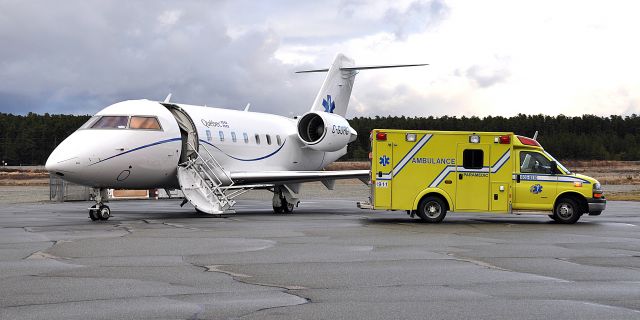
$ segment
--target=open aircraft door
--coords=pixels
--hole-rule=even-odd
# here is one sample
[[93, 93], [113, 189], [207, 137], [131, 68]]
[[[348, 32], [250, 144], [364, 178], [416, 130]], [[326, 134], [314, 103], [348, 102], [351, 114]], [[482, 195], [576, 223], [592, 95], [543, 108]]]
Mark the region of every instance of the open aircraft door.
[[180, 129], [182, 141], [182, 148], [179, 163], [183, 163], [191, 158], [195, 158], [198, 156], [199, 144], [199, 140], [196, 126], [189, 115], [181, 108], [177, 105], [168, 103], [162, 103], [172, 114], [176, 120]]

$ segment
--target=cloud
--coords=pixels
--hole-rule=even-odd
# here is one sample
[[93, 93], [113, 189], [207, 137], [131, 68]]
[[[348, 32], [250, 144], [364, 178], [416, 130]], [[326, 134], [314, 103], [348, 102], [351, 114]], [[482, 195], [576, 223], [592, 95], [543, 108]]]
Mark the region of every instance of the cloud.
[[640, 5], [627, 2], [611, 2], [605, 7], [589, 3], [556, 2], [524, 3], [492, 1], [462, 2], [451, 0], [414, 1], [410, 0], [352, 0], [255, 2], [246, 0], [209, 2], [193, 0], [116, 2], [71, 0], [62, 2], [7, 0], [0, 12], [0, 112], [94, 113], [103, 107], [122, 100], [144, 98], [161, 100], [171, 91], [176, 102], [239, 108], [250, 102], [253, 110], [288, 115], [301, 114], [308, 110], [324, 78], [322, 74], [294, 74], [295, 70], [327, 67], [339, 51], [355, 59], [357, 64], [431, 63], [425, 68], [361, 71], [355, 84], [349, 116], [402, 115], [473, 115], [535, 113], [575, 115], [585, 113], [640, 113], [640, 82], [638, 77], [640, 49], [632, 40], [640, 22], [634, 15]]
[[486, 88], [505, 81], [509, 75], [509, 70], [504, 67], [497, 67], [482, 65], [473, 65], [466, 70], [465, 75], [468, 78], [481, 88]]
[[422, 32], [427, 28], [436, 26], [441, 22], [445, 20], [449, 12], [449, 7], [442, 0], [435, 0], [433, 1], [416, 1], [411, 3], [403, 10], [395, 8], [390, 8], [385, 14], [385, 20], [394, 26], [393, 32], [398, 39], [404, 40], [410, 33]]

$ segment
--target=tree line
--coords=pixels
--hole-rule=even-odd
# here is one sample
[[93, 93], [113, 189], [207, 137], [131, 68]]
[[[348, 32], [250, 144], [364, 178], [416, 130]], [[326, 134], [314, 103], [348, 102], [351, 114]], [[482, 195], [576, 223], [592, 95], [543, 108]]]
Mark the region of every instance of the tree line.
[[[588, 115], [576, 117], [520, 114], [512, 117], [446, 117], [357, 117], [349, 120], [350, 125], [358, 132], [358, 139], [349, 145], [347, 155], [340, 160], [367, 160], [370, 148], [369, 133], [373, 128], [399, 129], [484, 131], [513, 132], [517, 134], [532, 137], [535, 131], [539, 131], [538, 140], [546, 150], [559, 159], [596, 160], [640, 160], [640, 117], [634, 114], [630, 116], [620, 116], [614, 115], [607, 117]], [[29, 113], [25, 115], [17, 115], [0, 113], [0, 160], [10, 165], [42, 165], [56, 146], [89, 119], [90, 115], [57, 115]]]
[[47, 113], [41, 115], [33, 113], [29, 113], [25, 115], [16, 115], [4, 113], [0, 113], [0, 162], [4, 162], [11, 166], [24, 165], [44, 165], [49, 155], [58, 144], [88, 120], [91, 117], [87, 115], [51, 115]]
[[513, 132], [519, 135], [533, 137], [535, 130], [539, 132], [537, 139], [544, 148], [558, 159], [569, 160], [640, 160], [640, 117], [635, 114], [625, 117], [614, 115], [607, 117], [588, 115], [570, 117], [562, 115], [556, 116], [519, 114], [513, 117], [489, 116], [483, 118], [475, 117], [452, 117], [448, 116], [438, 117], [383, 117], [363, 118], [359, 117], [349, 120], [350, 125], [358, 132], [358, 139], [349, 145], [347, 155], [341, 159], [354, 160], [362, 160], [367, 159], [370, 148], [369, 133], [371, 129], [408, 129], [431, 130]]

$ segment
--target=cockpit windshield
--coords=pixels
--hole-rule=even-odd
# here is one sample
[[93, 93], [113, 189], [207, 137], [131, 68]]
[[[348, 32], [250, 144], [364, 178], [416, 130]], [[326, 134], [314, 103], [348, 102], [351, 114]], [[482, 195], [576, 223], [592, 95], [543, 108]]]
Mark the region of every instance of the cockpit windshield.
[[103, 116], [93, 124], [91, 128], [96, 129], [126, 129], [128, 124], [129, 116]]
[[153, 116], [119, 116], [105, 115], [103, 116], [94, 116], [81, 127], [83, 129], [125, 129], [148, 130], [163, 130], [157, 117]]
[[160, 130], [161, 128], [157, 118], [156, 117], [144, 116], [132, 116], [130, 122], [130, 129], [135, 129]]
[[80, 127], [80, 129], [84, 129], [89, 128], [101, 117], [99, 116], [93, 116]]

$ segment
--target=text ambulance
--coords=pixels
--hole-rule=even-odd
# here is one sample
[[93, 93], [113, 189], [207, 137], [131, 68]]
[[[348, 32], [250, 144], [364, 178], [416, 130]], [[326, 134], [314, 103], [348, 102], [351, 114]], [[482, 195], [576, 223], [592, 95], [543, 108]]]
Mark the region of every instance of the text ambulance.
[[466, 212], [516, 213], [522, 211], [546, 214], [558, 223], [576, 223], [582, 214], [598, 215], [605, 209], [606, 203], [600, 183], [591, 177], [572, 173], [545, 151], [536, 140], [510, 133], [486, 132], [463, 132], [391, 130], [375, 129], [371, 135], [372, 144], [371, 189], [370, 203], [359, 203], [359, 207], [386, 210], [407, 210], [413, 217], [414, 213], [427, 222], [441, 222], [448, 211]]

